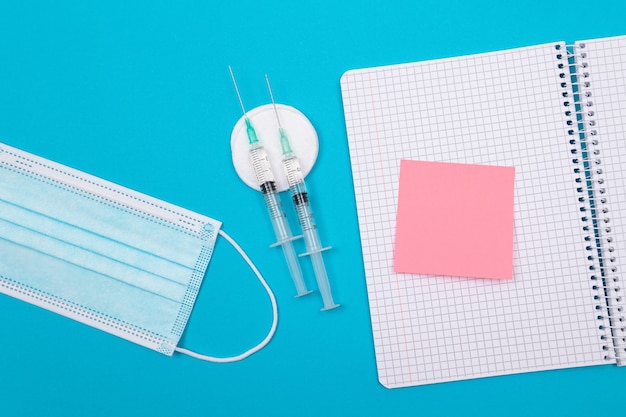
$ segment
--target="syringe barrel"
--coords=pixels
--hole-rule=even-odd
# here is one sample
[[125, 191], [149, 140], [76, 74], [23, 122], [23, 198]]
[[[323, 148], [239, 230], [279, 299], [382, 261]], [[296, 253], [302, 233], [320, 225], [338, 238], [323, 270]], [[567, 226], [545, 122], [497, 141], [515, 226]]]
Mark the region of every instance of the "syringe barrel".
[[283, 166], [284, 172], [287, 178], [289, 187], [302, 183], [303, 186], [304, 176], [298, 158], [292, 153], [288, 153], [290, 154], [285, 155], [282, 162]]
[[340, 306], [334, 302], [331, 291], [326, 269], [322, 255], [322, 251], [329, 248], [322, 248], [314, 216], [309, 203], [308, 194], [304, 180], [301, 180], [290, 186], [290, 193], [296, 208], [299, 221], [304, 237], [307, 253], [310, 256], [319, 290], [323, 300], [324, 306], [321, 310], [328, 310]]
[[313, 291], [307, 289], [302, 274], [302, 272], [299, 265], [298, 260], [293, 244], [291, 240], [285, 241], [281, 244], [282, 251], [288, 266], [289, 271], [297, 291], [296, 298], [310, 293]]
[[263, 195], [264, 200], [275, 234], [277, 240], [276, 244], [281, 246], [291, 276], [297, 290], [297, 297], [310, 293], [305, 284], [293, 245], [292, 240], [294, 239], [285, 214], [277, 191], [275, 179], [267, 154], [263, 146], [259, 142], [251, 143], [249, 153], [259, 187]]
[[327, 274], [321, 252], [310, 253], [311, 260], [314, 270], [318, 287], [324, 303], [323, 311], [339, 307], [339, 304], [336, 304], [333, 299]]
[[321, 244], [317, 230], [315, 219], [308, 200], [308, 194], [302, 181], [298, 186], [290, 187], [291, 195], [294, 202], [299, 222], [301, 226], [305, 241], [307, 252], [315, 251], [322, 249]]
[[260, 187], [264, 184], [270, 182], [275, 182], [275, 178], [270, 163], [267, 153], [264, 147], [258, 142], [251, 145], [249, 150], [249, 154], [254, 170], [257, 182]]
[[268, 182], [261, 186], [266, 207], [272, 223], [277, 239], [281, 241], [292, 236], [291, 231], [287, 222], [285, 214], [282, 207], [282, 204], [276, 191], [275, 182]]
[[295, 155], [289, 154], [283, 160], [283, 167], [288, 180], [290, 194], [298, 215], [298, 219], [304, 234], [307, 247], [307, 252], [322, 248], [316, 231], [317, 227], [314, 218], [309, 202], [308, 193], [303, 174], [301, 170], [299, 162]]
[[274, 182], [270, 182], [261, 185], [262, 192], [278, 244], [281, 246], [291, 276], [297, 291], [297, 296], [302, 296], [311, 292], [306, 287], [293, 245], [293, 236], [287, 220], [278, 194]]
[[304, 175], [301, 169], [299, 161], [290, 149], [285, 153], [282, 163], [288, 182], [291, 196], [297, 212], [299, 222], [303, 233], [307, 252], [311, 259], [318, 286], [324, 302], [324, 308], [321, 310], [328, 310], [340, 306], [333, 301], [328, 278], [326, 270], [321, 252], [329, 248], [322, 248], [312, 210], [309, 203], [308, 192], [304, 180]]

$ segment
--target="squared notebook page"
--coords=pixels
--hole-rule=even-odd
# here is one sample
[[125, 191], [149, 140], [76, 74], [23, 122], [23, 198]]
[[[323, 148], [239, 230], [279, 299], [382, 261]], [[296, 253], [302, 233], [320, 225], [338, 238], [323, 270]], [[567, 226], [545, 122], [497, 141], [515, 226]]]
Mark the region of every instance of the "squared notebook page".
[[[592, 175], [594, 182], [594, 190], [598, 208], [599, 226], [599, 233], [602, 238], [602, 252], [606, 267], [605, 272], [612, 308], [615, 341], [620, 365], [626, 365], [626, 335], [625, 322], [626, 298], [616, 288], [623, 287], [626, 268], [626, 62], [626, 36], [616, 37], [575, 42], [576, 61], [581, 88], [581, 97], [583, 113], [588, 140], [591, 145]], [[618, 306], [623, 309], [620, 313]]]
[[[349, 71], [340, 79], [349, 144], [379, 380], [389, 388], [530, 371], [605, 363], [595, 309], [584, 237], [576, 179], [566, 122], [563, 93], [571, 94], [566, 60], [555, 57], [565, 50], [565, 44], [560, 43], [433, 61]], [[393, 253], [400, 159], [515, 166], [514, 279], [506, 281], [393, 273]], [[557, 68], [560, 63], [565, 63], [565, 70]]]

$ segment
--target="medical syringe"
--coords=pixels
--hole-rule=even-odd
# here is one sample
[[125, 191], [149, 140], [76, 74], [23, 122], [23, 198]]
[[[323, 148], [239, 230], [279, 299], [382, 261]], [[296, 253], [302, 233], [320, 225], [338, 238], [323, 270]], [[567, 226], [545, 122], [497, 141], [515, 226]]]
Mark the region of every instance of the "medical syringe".
[[282, 126], [276, 106], [268, 76], [265, 75], [267, 85], [277, 121], [283, 157], [282, 162], [285, 174], [287, 178], [290, 192], [297, 214], [304, 238], [307, 252], [299, 256], [310, 256], [316, 279], [324, 304], [323, 311], [339, 307], [333, 300], [329, 282], [323, 258], [321, 252], [332, 248], [330, 247], [322, 247], [313, 214], [310, 206], [308, 193], [298, 158], [292, 150], [286, 132]]
[[281, 246], [289, 270], [297, 291], [297, 297], [311, 293], [311, 290], [307, 290], [293, 245], [293, 240], [300, 238], [301, 236], [293, 236], [282, 207], [276, 186], [275, 178], [265, 149], [257, 138], [256, 132], [248, 117], [231, 67], [229, 65], [229, 71], [244, 115], [244, 119], [249, 145], [249, 154], [255, 173], [260, 190], [261, 189], [264, 199], [276, 237], [277, 241], [269, 247]]

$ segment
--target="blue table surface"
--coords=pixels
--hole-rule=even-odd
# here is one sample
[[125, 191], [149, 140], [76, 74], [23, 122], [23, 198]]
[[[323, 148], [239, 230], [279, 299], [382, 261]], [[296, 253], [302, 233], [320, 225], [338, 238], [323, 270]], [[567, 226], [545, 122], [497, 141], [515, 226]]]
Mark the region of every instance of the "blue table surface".
[[[0, 2], [0, 141], [221, 220], [226, 230], [245, 248], [275, 291], [281, 312], [276, 338], [263, 350], [242, 362], [227, 365], [206, 363], [178, 354], [168, 357], [7, 296], [0, 295], [0, 416], [272, 415], [349, 416], [408, 415], [596, 415], [618, 403], [614, 395], [626, 388], [626, 371], [612, 365], [531, 373], [391, 390], [378, 384], [339, 79], [349, 69], [477, 53], [563, 40], [567, 41], [626, 34], [626, 1], [519, 1], [515, 3], [478, 1], [266, 1], [260, 2], [64, 1], [51, 2]], [[323, 243], [334, 246], [325, 256], [338, 309], [322, 314], [318, 294], [297, 300], [280, 251], [267, 248], [274, 238], [259, 195], [243, 184], [235, 174], [230, 157], [230, 133], [241, 113], [226, 66], [235, 68], [243, 97], [249, 109], [269, 102], [263, 75], [270, 74], [277, 101], [298, 108], [313, 122], [320, 139], [319, 157], [308, 181]], [[235, 355], [262, 340], [272, 319], [268, 299], [239, 255], [220, 238], [181, 345], [215, 355]], [[309, 282], [312, 270], [303, 262]]]

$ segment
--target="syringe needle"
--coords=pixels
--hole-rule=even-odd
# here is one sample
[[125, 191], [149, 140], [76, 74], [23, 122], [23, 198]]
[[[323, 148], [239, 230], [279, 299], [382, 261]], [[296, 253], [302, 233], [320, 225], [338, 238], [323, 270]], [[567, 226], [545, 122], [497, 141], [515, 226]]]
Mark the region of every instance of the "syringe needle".
[[280, 129], [282, 129], [282, 126], [280, 118], [277, 109], [274, 98], [270, 83], [269, 78], [267, 74], [265, 74], [266, 83], [267, 85], [271, 100], [275, 114], [279, 128]]
[[243, 104], [243, 103], [238, 86], [236, 82], [234, 74], [231, 66], [229, 65], [228, 67], [235, 90], [244, 115], [247, 120], [247, 113]]
[[287, 155], [293, 153], [287, 136], [282, 126], [281, 122], [271, 87], [268, 75], [265, 74], [266, 83], [267, 85], [271, 100], [277, 121], [279, 129], [280, 142], [282, 147], [283, 155]]
[[266, 74], [266, 81], [278, 123], [281, 144], [283, 152], [283, 157], [282, 161], [284, 170], [289, 184], [290, 193], [295, 207], [303, 234], [307, 251], [306, 253], [299, 256], [309, 255], [312, 263], [318, 286], [323, 300], [324, 306], [322, 310], [327, 310], [335, 308], [339, 306], [333, 299], [326, 270], [321, 252], [330, 249], [330, 247], [322, 247], [313, 214], [310, 205], [308, 193], [298, 159], [291, 149], [288, 138], [281, 124], [268, 77]]
[[293, 240], [299, 238], [293, 236], [282, 207], [276, 186], [275, 179], [266, 151], [258, 139], [254, 127], [249, 119], [246, 111], [231, 67], [228, 66], [243, 113], [249, 145], [249, 154], [255, 173], [258, 185], [263, 194], [264, 201], [276, 236], [277, 242], [270, 246], [281, 246], [291, 276], [297, 290], [297, 296], [301, 296], [312, 292], [307, 290], [293, 245]]

